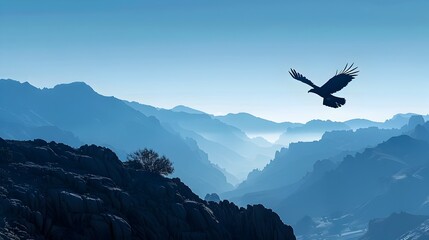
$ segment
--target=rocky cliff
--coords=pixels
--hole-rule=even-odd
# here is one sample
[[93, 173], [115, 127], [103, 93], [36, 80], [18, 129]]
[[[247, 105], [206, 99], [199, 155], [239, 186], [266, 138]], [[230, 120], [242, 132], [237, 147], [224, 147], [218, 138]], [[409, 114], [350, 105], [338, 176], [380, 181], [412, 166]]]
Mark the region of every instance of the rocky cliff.
[[0, 238], [11, 239], [173, 239], [295, 239], [292, 228], [282, 223], [278, 215], [260, 205], [250, 206], [242, 209], [227, 201], [209, 202], [202, 200], [177, 178], [170, 179], [160, 176], [125, 168], [112, 151], [106, 148], [86, 145], [76, 149], [63, 144], [49, 143], [42, 140], [28, 141], [6, 141], [0, 138]]

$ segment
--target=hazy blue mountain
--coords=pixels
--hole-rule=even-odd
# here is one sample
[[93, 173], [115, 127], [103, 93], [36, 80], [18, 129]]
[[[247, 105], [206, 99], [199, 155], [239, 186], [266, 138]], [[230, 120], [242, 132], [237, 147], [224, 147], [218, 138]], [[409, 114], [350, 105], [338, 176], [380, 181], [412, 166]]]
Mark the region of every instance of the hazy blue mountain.
[[[428, 223], [426, 222], [429, 218], [429, 216], [417, 215], [402, 212], [400, 213], [392, 213], [389, 217], [385, 218], [374, 219], [369, 222], [368, 227], [368, 232], [359, 240], [384, 240], [388, 239], [395, 240], [402, 240], [400, 239], [409, 240], [423, 240], [429, 238], [429, 232]], [[426, 226], [426, 235], [417, 234], [422, 226]]]
[[348, 130], [352, 129], [346, 124], [341, 122], [336, 122], [328, 120], [327, 121], [319, 120], [311, 120], [303, 125], [295, 127], [288, 128], [279, 138], [275, 143], [286, 146], [293, 142], [304, 141], [310, 141], [319, 140], [325, 132], [337, 130]]
[[260, 137], [255, 137], [251, 138], [252, 142], [256, 144], [261, 147], [271, 147], [273, 144], [265, 139], [266, 138]]
[[238, 128], [245, 132], [247, 134], [251, 136], [262, 136], [265, 134], [270, 134], [281, 133], [285, 132], [288, 128], [293, 127], [297, 127], [303, 124], [297, 123], [285, 122], [279, 123], [257, 117], [247, 113], [241, 113], [233, 114], [231, 113], [224, 116], [217, 116], [215, 117], [225, 123]]
[[[230, 200], [241, 206], [245, 206], [248, 204], [253, 204], [262, 203], [267, 206], [273, 207], [277, 207], [283, 200], [292, 194], [299, 189], [313, 184], [321, 179], [327, 172], [332, 170], [336, 168], [339, 163], [336, 163], [328, 159], [323, 159], [325, 160], [320, 160], [315, 163], [311, 172], [306, 175], [301, 179], [294, 183], [271, 189], [264, 190], [258, 191], [247, 191], [240, 190], [240, 189], [224, 194], [225, 197], [229, 197]], [[257, 179], [258, 175], [262, 172], [256, 170], [249, 175], [249, 179], [253, 178]], [[240, 193], [241, 195], [237, 195]]]
[[[405, 135], [392, 138], [373, 148], [368, 148], [362, 153], [358, 153], [354, 157], [348, 156], [334, 168], [330, 167], [318, 173], [316, 169], [302, 180], [300, 186], [296, 187], [292, 193], [286, 193], [283, 201], [269, 201], [267, 205], [277, 211], [284, 219], [296, 223], [292, 225], [305, 230], [296, 232], [300, 239], [344, 239], [338, 236], [347, 235], [351, 239], [355, 239], [365, 233], [365, 223], [371, 219], [387, 216], [394, 212], [403, 211], [425, 215], [429, 215], [429, 206], [427, 199], [429, 192], [427, 188], [429, 181], [429, 142], [417, 140]], [[427, 236], [428, 232], [423, 230], [426, 225], [419, 226], [415, 231], [410, 231], [410, 234]], [[390, 227], [385, 226], [377, 230], [385, 231], [384, 239], [408, 239], [406, 238], [386, 238], [388, 231], [395, 231]], [[291, 187], [285, 187], [277, 189], [278, 193], [287, 191]], [[316, 223], [317, 227], [312, 227], [312, 222]], [[303, 226], [304, 222], [311, 225]], [[305, 220], [310, 217], [312, 221]]]
[[184, 135], [195, 140], [200, 148], [207, 152], [210, 161], [215, 164], [221, 168], [228, 180], [231, 184], [236, 185], [243, 181], [243, 180], [247, 175], [249, 171], [262, 165], [267, 162], [270, 157], [268, 156], [263, 158], [260, 163], [253, 163], [252, 160], [241, 155], [230, 148], [226, 146], [215, 141], [208, 140], [197, 133], [190, 131], [183, 130], [179, 132], [186, 134]]
[[2, 111], [0, 116], [2, 120], [36, 127], [45, 126], [53, 126], [72, 133], [84, 143], [92, 143], [113, 148], [120, 157], [124, 158], [126, 154], [144, 147], [151, 148], [170, 158], [173, 162], [176, 170], [174, 175], [180, 177], [197, 193], [203, 195], [209, 192], [221, 192], [233, 187], [227, 183], [224, 175], [209, 162], [206, 154], [199, 149], [195, 141], [181, 138], [179, 134], [166, 130], [156, 118], [147, 116], [127, 105], [122, 101], [112, 97], [101, 96], [85, 83], [75, 83], [58, 85], [51, 89], [38, 89], [27, 83], [23, 83], [7, 80], [0, 80], [0, 107]]
[[193, 114], [205, 114], [207, 113], [188, 107], [183, 105], [179, 105], [169, 110], [176, 112], [183, 112]]
[[[309, 143], [301, 143], [291, 144], [291, 149], [285, 149], [277, 154], [277, 158], [261, 171], [255, 171], [250, 174], [247, 180], [236, 189], [229, 193], [225, 193], [222, 197], [226, 197], [243, 206], [247, 204], [261, 203], [274, 209], [286, 220], [290, 222], [300, 230], [295, 233], [302, 239], [342, 239], [338, 234], [344, 234], [353, 239], [364, 234], [365, 225], [369, 219], [386, 216], [398, 211], [406, 211], [416, 214], [429, 214], [429, 205], [427, 201], [429, 178], [429, 122], [422, 122], [422, 116], [411, 116], [408, 123], [400, 129], [380, 129], [376, 128], [360, 129], [354, 132], [350, 131], [336, 131], [326, 133], [320, 141]], [[286, 165], [288, 151], [298, 151], [292, 146], [301, 145], [302, 153], [309, 152], [321, 155], [326, 153], [314, 147], [318, 145], [331, 150], [336, 146], [346, 149], [355, 149], [359, 146], [379, 142], [370, 148], [365, 147], [361, 148], [362, 153], [356, 151], [325, 158], [316, 162], [304, 177], [293, 183], [286, 183], [290, 176], [297, 169], [296, 165]], [[305, 159], [305, 155], [294, 155], [298, 161]], [[420, 226], [419, 233], [424, 232]]]
[[[392, 117], [392, 118], [385, 121], [382, 126], [384, 128], [400, 128], [407, 124], [412, 116], [418, 115], [420, 114], [411, 113], [407, 113], [405, 114], [397, 114]], [[429, 115], [425, 115], [427, 116], [421, 116], [425, 119], [429, 118]]]
[[352, 119], [344, 122], [344, 123], [352, 129], [355, 130], [360, 128], [364, 128], [375, 127], [381, 128], [383, 127], [383, 123], [381, 122], [377, 122], [365, 119]]
[[405, 114], [398, 114], [394, 115], [391, 119], [387, 119], [386, 121], [382, 122], [377, 122], [365, 119], [353, 119], [343, 122], [348, 126], [353, 129], [372, 127], [384, 128], [388, 129], [393, 128], [399, 129], [408, 124], [411, 118], [415, 116], [421, 116], [418, 118], [424, 121], [427, 117], [429, 121], [429, 117], [428, 115], [424, 116], [412, 113], [409, 113]]
[[[397, 129], [380, 129], [374, 127], [365, 129], [359, 129], [355, 131], [348, 130], [328, 132], [323, 135], [322, 139], [318, 141], [291, 143], [288, 148], [283, 148], [277, 152], [275, 158], [261, 171], [256, 174], [250, 174], [247, 179], [234, 190], [224, 195], [225, 197], [235, 199], [246, 194], [270, 190], [274, 192], [279, 188], [294, 184], [304, 177], [307, 173], [312, 171], [314, 165], [318, 160], [331, 159], [332, 162], [338, 162], [342, 160], [344, 156], [362, 150], [367, 147], [374, 146], [392, 137], [401, 134], [401, 131]], [[268, 193], [264, 195], [267, 200], [271, 197]], [[247, 202], [246, 197], [242, 198], [240, 202]]]
[[300, 189], [288, 197], [276, 208], [280, 214], [288, 213], [287, 218], [293, 223], [306, 215], [314, 217], [319, 216], [330, 216], [335, 213], [350, 214], [362, 221], [377, 217], [384, 216], [396, 211], [404, 211], [422, 214], [429, 214], [429, 207], [427, 203], [429, 176], [429, 143], [424, 141], [414, 139], [406, 135], [402, 135], [390, 139], [376, 147], [367, 149], [362, 153], [346, 157], [335, 170], [329, 171], [323, 178], [311, 185]]
[[[345, 155], [362, 150], [367, 147], [372, 147], [394, 136], [404, 133], [418, 135], [423, 139], [429, 138], [425, 128], [422, 129], [416, 128], [419, 124], [425, 124], [423, 116], [408, 114], [400, 119], [405, 118], [409, 121], [404, 124], [401, 119], [401, 128], [385, 128], [381, 129], [376, 127], [362, 128], [355, 130], [338, 130], [330, 131], [333, 129], [349, 128], [345, 123], [319, 120], [311, 121], [302, 126], [294, 128], [289, 128], [287, 133], [299, 132], [298, 136], [309, 133], [328, 131], [323, 133], [322, 137], [319, 141], [291, 143], [288, 148], [284, 148], [280, 151], [276, 153], [276, 157], [264, 169], [258, 176], [254, 178], [250, 177], [237, 188], [232, 196], [236, 197], [238, 193], [249, 193], [249, 190], [256, 192], [263, 190], [273, 189], [295, 183], [307, 173], [311, 171], [313, 165], [317, 160], [330, 159], [340, 161]], [[415, 133], [416, 129], [420, 130]]]
[[323, 133], [328, 131], [339, 130], [348, 130], [351, 128], [346, 124], [341, 122], [337, 122], [328, 120], [324, 121], [325, 120], [312, 120], [301, 126], [290, 128], [288, 130], [289, 133], [304, 133], [321, 132]]
[[410, 117], [414, 115], [416, 115], [412, 113], [408, 113], [404, 114], [398, 114], [394, 115], [391, 119], [387, 119], [384, 123], [385, 126], [388, 127], [395, 128], [399, 128], [407, 124]]
[[409, 117], [408, 123], [403, 126], [402, 126], [401, 130], [406, 131], [414, 131], [417, 126], [420, 125], [424, 125], [425, 123], [424, 117], [420, 115], [413, 115]]
[[[80, 146], [83, 143], [72, 133], [59, 128], [40, 116], [32, 105], [31, 101], [34, 99], [39, 98], [40, 91], [32, 86], [28, 82], [22, 83], [9, 79], [7, 80], [0, 80], [0, 136], [10, 139], [23, 140], [29, 140], [37, 138], [42, 138], [48, 141], [62, 142], [70, 145], [76, 147]], [[9, 95], [17, 95], [12, 98]]]
[[[228, 182], [234, 185], [236, 185], [240, 183], [252, 168], [252, 166], [247, 166], [243, 167], [243, 164], [249, 164], [250, 160], [231, 149], [217, 142], [209, 140], [194, 132], [189, 130], [186, 130], [177, 126], [173, 130], [181, 133], [181, 135], [195, 140], [200, 148], [208, 154], [209, 161], [213, 163], [223, 172], [226, 177]], [[259, 164], [263, 164], [270, 157], [268, 157]]]
[[409, 135], [416, 139], [427, 141], [429, 142], [429, 121], [421, 125], [420, 124], [416, 126], [413, 130], [409, 131]]
[[[334, 122], [329, 120], [325, 121], [321, 120], [312, 120], [303, 125], [288, 128], [279, 138], [275, 143], [285, 146], [292, 142], [305, 141], [310, 141], [319, 140], [324, 133], [328, 131], [341, 130], [346, 130], [350, 129], [355, 130], [362, 128], [376, 127], [383, 129], [401, 129], [405, 125], [407, 125], [410, 118], [417, 115], [413, 113], [409, 113], [405, 114], [395, 114], [392, 118], [387, 120], [383, 122], [377, 122], [365, 119], [353, 119], [342, 122]], [[423, 119], [429, 119], [429, 115], [425, 115], [427, 116], [422, 116]]]
[[[48, 141], [52, 141], [64, 143], [74, 147], [78, 147], [84, 144], [72, 133], [67, 131], [62, 130], [55, 126], [28, 126], [21, 123], [10, 122], [6, 122], [2, 119], [0, 122], [0, 136], [6, 139], [23, 140], [30, 140], [39, 138]], [[0, 119], [2, 116], [0, 113]]]
[[224, 174], [227, 180], [227, 182], [231, 184], [235, 187], [243, 181], [239, 179], [234, 175], [233, 175], [226, 170], [227, 169], [222, 168], [215, 164], [213, 165]]
[[0, 80], [0, 102], [1, 106], [0, 110], [0, 114], [2, 121], [7, 122], [18, 124], [26, 126], [41, 126], [52, 125], [48, 121], [44, 119], [40, 116], [35, 111], [32, 101], [34, 99], [40, 99], [40, 91], [32, 86], [27, 82], [22, 83], [8, 79], [5, 80]]
[[279, 147], [266, 142], [250, 139], [244, 132], [237, 128], [221, 121], [208, 114], [200, 113], [196, 114], [184, 107], [179, 107], [187, 111], [174, 111], [163, 109], [158, 109], [145, 105], [134, 102], [125, 102], [130, 106], [148, 116], [155, 116], [167, 128], [179, 133], [184, 137], [195, 139], [199, 147], [208, 154], [209, 160], [227, 171], [231, 174], [240, 179], [244, 179], [251, 170], [257, 168], [261, 168], [273, 157], [274, 153]]

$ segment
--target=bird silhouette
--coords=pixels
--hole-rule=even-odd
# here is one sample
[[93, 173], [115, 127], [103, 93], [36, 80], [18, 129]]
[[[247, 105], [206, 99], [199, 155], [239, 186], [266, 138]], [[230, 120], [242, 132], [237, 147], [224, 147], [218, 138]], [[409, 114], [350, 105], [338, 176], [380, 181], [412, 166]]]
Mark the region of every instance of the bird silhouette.
[[358, 72], [356, 67], [353, 68], [353, 63], [349, 67], [347, 63], [345, 67], [341, 72], [336, 72], [335, 76], [328, 80], [323, 86], [319, 87], [311, 81], [301, 74], [296, 71], [297, 70], [291, 69], [289, 72], [292, 77], [297, 80], [307, 84], [312, 87], [308, 92], [314, 93], [318, 95], [323, 98], [323, 105], [331, 107], [336, 108], [340, 107], [345, 104], [346, 100], [347, 99], [334, 96], [332, 94], [341, 90], [350, 82], [356, 77]]

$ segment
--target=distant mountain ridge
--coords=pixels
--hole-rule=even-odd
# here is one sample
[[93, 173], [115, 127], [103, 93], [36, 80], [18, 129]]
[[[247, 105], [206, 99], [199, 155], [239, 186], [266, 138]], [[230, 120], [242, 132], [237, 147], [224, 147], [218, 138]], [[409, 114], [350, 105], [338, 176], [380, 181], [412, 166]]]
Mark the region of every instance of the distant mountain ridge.
[[257, 117], [247, 113], [239, 113], [233, 114], [232, 113], [222, 116], [216, 116], [216, 118], [232, 126], [234, 126], [242, 130], [247, 133], [263, 133], [280, 132], [284, 132], [287, 128], [300, 126], [303, 125], [299, 123], [285, 122], [278, 123], [272, 121]]
[[188, 107], [183, 105], [179, 105], [169, 110], [176, 112], [183, 112], [191, 114], [205, 114], [207, 113]]
[[[51, 89], [38, 89], [27, 83], [22, 83], [12, 80], [0, 80], [0, 136], [21, 140], [39, 138], [64, 142], [73, 146], [79, 146], [83, 143], [95, 143], [112, 148], [123, 159], [127, 153], [144, 146], [154, 148], [163, 154], [179, 157], [177, 175], [198, 175], [200, 179], [189, 185], [200, 194], [206, 194], [197, 190], [207, 188], [216, 193], [232, 189], [224, 180], [226, 174], [230, 183], [237, 184], [242, 180], [254, 169], [263, 169], [269, 159], [273, 159], [275, 152], [280, 149], [281, 145], [286, 146], [291, 142], [319, 139], [326, 131], [361, 128], [375, 125], [380, 128], [400, 128], [413, 114], [399, 114], [382, 123], [361, 119], [355, 119], [344, 122], [313, 120], [304, 124], [287, 122], [277, 123], [245, 113], [231, 114], [224, 116], [214, 116], [195, 109], [180, 105], [170, 110], [158, 108], [134, 102], [127, 102], [111, 97], [105, 97], [98, 94], [89, 86], [82, 82], [58, 85]], [[198, 159], [199, 165], [211, 173], [208, 182], [200, 172], [186, 173], [185, 159]], [[261, 130], [268, 131], [279, 131], [274, 134], [283, 134], [277, 145], [264, 140], [261, 136], [250, 134]], [[295, 178], [304, 171], [299, 170], [290, 177]], [[333, 156], [338, 159], [349, 150], [345, 150], [339, 155]], [[304, 169], [311, 170], [311, 165], [309, 161]], [[173, 146], [178, 147], [180, 153], [172, 151]], [[427, 135], [423, 130], [414, 134]], [[320, 137], [306, 136], [318, 133]], [[247, 182], [253, 181], [251, 177]], [[307, 145], [312, 143], [301, 143]], [[263, 176], [266, 174], [255, 174]]]
[[[244, 179], [250, 171], [256, 168], [262, 168], [280, 147], [266, 142], [264, 144], [259, 141], [250, 139], [241, 129], [225, 123], [213, 116], [200, 111], [187, 108], [183, 111], [175, 111], [164, 109], [159, 109], [135, 102], [131, 102], [123, 101], [128, 105], [148, 116], [152, 116], [160, 120], [161, 124], [166, 128], [179, 133], [186, 138], [191, 138], [195, 140], [200, 148], [208, 154], [210, 160], [233, 175], [238, 178]], [[181, 107], [177, 109], [182, 109], [185, 107]]]
[[[227, 198], [231, 198], [246, 204], [246, 194], [255, 193], [269, 190], [278, 191], [277, 188], [283, 187], [297, 182], [312, 170], [314, 164], [320, 160], [330, 159], [334, 162], [339, 162], [347, 155], [362, 150], [366, 147], [373, 146], [394, 136], [401, 134], [401, 131], [397, 129], [380, 129], [373, 127], [374, 128], [360, 129], [355, 131], [349, 130], [327, 132], [323, 136], [321, 140], [312, 142], [301, 142], [289, 144], [289, 148], [283, 148], [277, 152], [275, 158], [263, 169], [254, 174], [249, 176], [245, 181], [232, 191], [223, 195]], [[269, 199], [269, 194], [265, 196]], [[241, 200], [236, 199], [241, 197]]]
[[[368, 148], [364, 151], [353, 156], [348, 156], [341, 162], [321, 175], [314, 181], [297, 188], [282, 201], [276, 203], [277, 207], [269, 205], [281, 214], [289, 211], [286, 218], [292, 222], [311, 216], [314, 219], [319, 219], [327, 224], [325, 228], [313, 229], [312, 234], [330, 231], [340, 231], [345, 230], [343, 223], [347, 225], [350, 232], [362, 232], [362, 224], [370, 219], [385, 217], [395, 212], [405, 211], [413, 214], [424, 215], [429, 215], [429, 206], [427, 200], [429, 193], [427, 186], [429, 182], [429, 138], [417, 139], [413, 137], [416, 131], [429, 130], [429, 122], [417, 122], [410, 118], [409, 123], [403, 127], [403, 135], [392, 138], [372, 148]], [[407, 233], [403, 232], [395, 237], [386, 239], [426, 239], [429, 231], [423, 230], [429, 226], [427, 222]], [[388, 224], [381, 229], [377, 226], [377, 230], [369, 230], [363, 239], [385, 239], [402, 226], [394, 227]], [[422, 116], [416, 116], [415, 119], [423, 120]], [[401, 218], [404, 224], [409, 220]], [[414, 129], [409, 129], [414, 125]], [[298, 232], [299, 236], [303, 232]], [[413, 236], [417, 238], [409, 238]]]
[[[364, 225], [369, 219], [386, 216], [396, 211], [406, 211], [415, 214], [429, 215], [429, 206], [426, 199], [429, 193], [426, 187], [429, 182], [429, 122], [425, 122], [424, 117], [419, 115], [409, 115], [408, 122], [399, 129], [382, 129], [374, 127], [359, 129], [355, 131], [349, 130], [326, 132], [320, 141], [294, 143], [276, 154], [276, 158], [262, 170], [250, 173], [246, 181], [230, 192], [220, 195], [242, 206], [247, 204], [262, 203], [276, 210], [284, 220], [291, 222], [298, 230], [297, 236], [317, 240], [330, 238], [336, 234], [342, 234], [360, 236], [365, 232]], [[307, 168], [307, 172], [301, 171]], [[318, 237], [314, 236], [324, 233]]]
[[[304, 217], [303, 212], [311, 216], [327, 216], [335, 212], [351, 213], [358, 218], [368, 219], [389, 214], [394, 211], [402, 210], [414, 212], [421, 207], [421, 213], [429, 213], [429, 206], [421, 206], [425, 202], [429, 191], [425, 191], [423, 186], [429, 181], [429, 175], [427, 175], [429, 168], [429, 143], [414, 139], [404, 134], [390, 139], [374, 148], [370, 148], [354, 157], [350, 156], [346, 157], [337, 168], [328, 172], [323, 178], [308, 187], [298, 190], [279, 204], [281, 209], [276, 209], [281, 213], [289, 213], [288, 217], [292, 222]], [[423, 178], [412, 176], [422, 167], [419, 173]], [[390, 199], [395, 199], [394, 203]]]
[[151, 148], [167, 156], [173, 161], [176, 170], [175, 175], [180, 177], [192, 187], [194, 191], [202, 195], [211, 192], [221, 192], [233, 187], [226, 182], [225, 176], [209, 162], [206, 154], [200, 150], [193, 139], [183, 139], [178, 134], [164, 128], [155, 117], [148, 117], [115, 98], [102, 96], [97, 93], [90, 87], [84, 83], [61, 84], [49, 89], [38, 89], [27, 83], [21, 83], [11, 80], [0, 80], [0, 122], [18, 125], [14, 130], [6, 124], [0, 125], [0, 133], [12, 139], [25, 140], [31, 138], [50, 137], [45, 134], [22, 134], [21, 129], [32, 129], [42, 127], [59, 129], [58, 132], [69, 132], [73, 135], [62, 134], [55, 138], [45, 138], [51, 140], [72, 142], [74, 136], [78, 138], [75, 143], [93, 143], [113, 148], [118, 155], [124, 159], [126, 154], [144, 147]]

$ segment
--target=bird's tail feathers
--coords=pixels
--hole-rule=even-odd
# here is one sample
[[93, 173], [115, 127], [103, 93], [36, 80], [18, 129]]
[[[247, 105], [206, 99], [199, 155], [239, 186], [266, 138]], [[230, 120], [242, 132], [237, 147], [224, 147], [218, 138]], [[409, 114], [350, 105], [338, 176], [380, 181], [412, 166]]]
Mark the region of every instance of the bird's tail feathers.
[[342, 98], [333, 96], [329, 96], [329, 97], [324, 98], [323, 103], [323, 105], [331, 107], [336, 108], [340, 107], [346, 103], [346, 102], [345, 98]]

